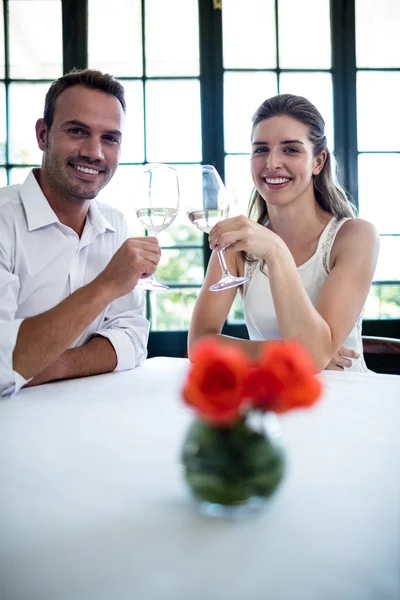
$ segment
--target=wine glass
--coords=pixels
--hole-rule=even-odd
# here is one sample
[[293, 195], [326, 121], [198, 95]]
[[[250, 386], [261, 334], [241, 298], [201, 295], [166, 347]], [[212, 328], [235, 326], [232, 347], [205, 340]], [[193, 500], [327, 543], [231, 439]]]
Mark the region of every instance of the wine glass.
[[[208, 234], [214, 225], [221, 220], [228, 217], [229, 203], [229, 197], [226, 189], [216, 169], [211, 165], [200, 165], [196, 168], [190, 187], [190, 197], [186, 203], [186, 211], [191, 222], [204, 233]], [[222, 270], [222, 276], [220, 280], [209, 288], [212, 291], [218, 291], [238, 286], [248, 281], [248, 277], [238, 277], [234, 276], [230, 273], [226, 263], [222, 249], [216, 251]]]
[[[139, 183], [135, 199], [135, 206], [136, 214], [140, 222], [150, 235], [157, 237], [157, 235], [171, 225], [175, 218], [178, 212], [179, 198], [179, 187], [177, 171], [173, 167], [163, 164], [154, 163], [145, 165], [139, 179]], [[159, 291], [169, 290], [169, 287], [159, 282], [152, 275], [138, 281], [136, 287], [148, 290]]]

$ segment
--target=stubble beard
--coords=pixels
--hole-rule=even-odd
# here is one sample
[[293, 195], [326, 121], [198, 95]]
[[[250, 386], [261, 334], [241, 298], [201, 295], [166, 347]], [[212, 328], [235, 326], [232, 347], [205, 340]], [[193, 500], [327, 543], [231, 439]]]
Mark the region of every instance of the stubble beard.
[[71, 202], [81, 203], [82, 201], [94, 199], [111, 178], [112, 174], [107, 173], [107, 176], [100, 187], [92, 189], [87, 185], [72, 181], [68, 173], [69, 165], [57, 156], [51, 156], [48, 147], [43, 160], [43, 166], [46, 172], [47, 180], [49, 185], [56, 195], [65, 199]]

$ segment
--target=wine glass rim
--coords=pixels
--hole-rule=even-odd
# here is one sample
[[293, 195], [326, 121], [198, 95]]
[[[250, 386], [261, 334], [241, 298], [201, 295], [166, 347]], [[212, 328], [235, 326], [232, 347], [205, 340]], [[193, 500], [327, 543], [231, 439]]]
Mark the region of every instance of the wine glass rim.
[[201, 164], [200, 167], [205, 170], [206, 169], [214, 170], [214, 171], [218, 172], [215, 166], [210, 164]]
[[151, 163], [145, 163], [143, 166], [143, 172], [144, 172], [151, 169], [161, 168], [165, 168], [173, 170], [173, 171], [177, 171], [177, 169], [173, 166], [165, 163], [161, 163], [153, 162]]

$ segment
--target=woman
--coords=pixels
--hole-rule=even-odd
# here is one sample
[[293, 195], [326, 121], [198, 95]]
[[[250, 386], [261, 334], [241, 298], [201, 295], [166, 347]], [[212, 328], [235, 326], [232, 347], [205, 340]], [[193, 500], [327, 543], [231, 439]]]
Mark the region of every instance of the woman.
[[241, 291], [250, 341], [222, 336], [221, 331], [236, 294], [236, 288], [213, 293], [208, 288], [220, 278], [220, 267], [216, 254], [212, 255], [204, 283], [194, 310], [189, 333], [189, 354], [198, 339], [206, 335], [218, 335], [224, 340], [238, 344], [252, 356], [257, 355], [264, 340], [279, 338], [296, 338], [308, 349], [319, 369], [330, 368], [341, 370], [346, 367], [359, 371], [367, 371], [362, 353], [361, 315], [371, 284], [379, 252], [379, 237], [374, 227], [366, 221], [354, 218], [352, 206], [334, 179], [332, 172], [332, 157], [328, 149], [324, 131], [325, 123], [317, 109], [304, 97], [285, 94], [268, 99], [258, 109], [253, 118], [252, 136], [251, 169], [255, 189], [252, 196], [249, 213], [256, 220], [240, 216], [221, 221], [210, 231], [209, 240], [211, 249], [224, 248], [230, 272], [250, 277]]

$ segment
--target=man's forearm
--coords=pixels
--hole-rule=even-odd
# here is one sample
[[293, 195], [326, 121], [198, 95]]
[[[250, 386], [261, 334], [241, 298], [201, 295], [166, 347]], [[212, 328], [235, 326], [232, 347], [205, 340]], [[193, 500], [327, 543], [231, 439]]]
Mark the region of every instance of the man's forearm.
[[31, 380], [25, 387], [29, 387], [57, 380], [82, 377], [110, 372], [114, 370], [117, 365], [117, 357], [113, 346], [110, 341], [106, 338], [99, 336], [93, 338], [83, 345], [76, 348], [66, 350], [59, 358]]
[[81, 288], [62, 302], [48, 311], [39, 315], [25, 319], [21, 324], [13, 354], [13, 368], [26, 379], [34, 377], [43, 371], [57, 360], [80, 334], [87, 328], [94, 319], [113, 299], [106, 288], [95, 281]]

